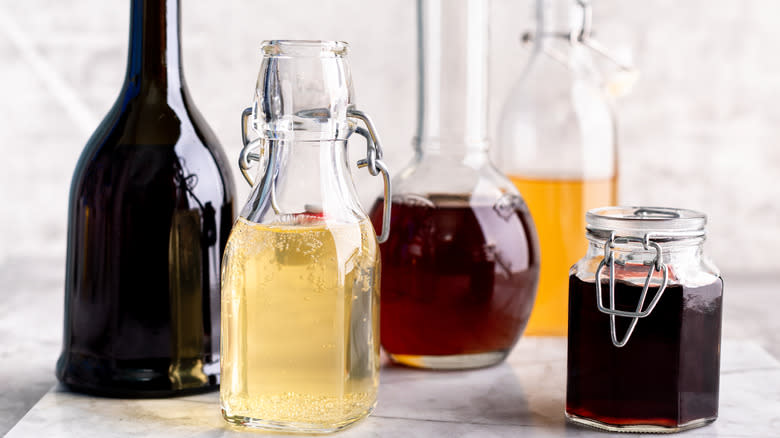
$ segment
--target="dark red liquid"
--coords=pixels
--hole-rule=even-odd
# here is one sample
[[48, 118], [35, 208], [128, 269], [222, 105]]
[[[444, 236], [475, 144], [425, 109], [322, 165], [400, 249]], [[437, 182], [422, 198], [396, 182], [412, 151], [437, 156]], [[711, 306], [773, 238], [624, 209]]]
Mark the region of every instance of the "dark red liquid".
[[[436, 206], [393, 202], [389, 242], [380, 245], [382, 258], [381, 307], [381, 343], [390, 354], [432, 356], [470, 354], [509, 350], [513, 346], [526, 326], [534, 300], [538, 280], [539, 256], [535, 228], [527, 210], [494, 208], [492, 204], [481, 204], [464, 196], [432, 195], [427, 198]], [[381, 228], [382, 204], [378, 202], [372, 210], [372, 221], [377, 230]]]
[[[567, 413], [614, 425], [654, 425], [668, 427], [678, 427], [695, 420], [715, 418], [718, 412], [719, 356], [721, 325], [722, 279], [717, 279], [713, 284], [693, 288], [677, 285], [668, 286], [652, 313], [639, 321], [627, 344], [619, 349], [611, 341], [609, 316], [597, 310], [595, 283], [584, 282], [575, 276], [570, 276], [567, 404]], [[635, 311], [642, 287], [618, 281], [615, 286], [616, 309]], [[617, 335], [620, 340], [628, 327], [630, 318], [617, 317]], [[602, 287], [604, 303], [608, 303], [607, 282]], [[658, 288], [651, 288], [646, 303], [651, 300]]]

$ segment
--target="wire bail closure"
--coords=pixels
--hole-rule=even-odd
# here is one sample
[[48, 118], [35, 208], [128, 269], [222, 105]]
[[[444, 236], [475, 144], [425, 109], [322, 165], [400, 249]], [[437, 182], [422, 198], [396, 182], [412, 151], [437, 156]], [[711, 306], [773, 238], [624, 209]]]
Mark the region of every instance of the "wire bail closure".
[[[590, 0], [576, 0], [577, 5], [582, 11], [582, 18], [579, 30], [564, 32], [540, 32], [526, 31], [520, 36], [521, 43], [528, 44], [539, 38], [551, 37], [568, 41], [570, 46], [580, 45], [585, 47], [615, 65], [623, 78], [620, 82], [625, 82], [621, 90], [615, 91], [614, 96], [620, 96], [626, 93], [633, 85], [639, 76], [639, 72], [633, 64], [621, 61], [615, 54], [593, 37], [592, 16], [592, 8]], [[564, 52], [544, 44], [542, 51], [551, 58], [571, 70], [568, 56]]]
[[[652, 312], [666, 289], [668, 281], [668, 267], [663, 261], [662, 249], [658, 243], [651, 240], [651, 233], [645, 234], [643, 238], [630, 236], [618, 237], [612, 232], [609, 239], [604, 245], [604, 256], [595, 273], [596, 299], [598, 310], [610, 316], [610, 332], [613, 345], [618, 348], [625, 346], [630, 338], [640, 318], [645, 318]], [[614, 255], [615, 245], [640, 242], [645, 250], [655, 249], [656, 255], [652, 261], [648, 261], [643, 264], [649, 267], [642, 291], [635, 311], [624, 311], [615, 309], [615, 264], [625, 265], [625, 262], [616, 261]], [[647, 307], [643, 310], [652, 277], [655, 272], [662, 272], [662, 280], [659, 288]], [[606, 265], [609, 270], [609, 281], [608, 285], [609, 301], [609, 307], [604, 306], [603, 301], [600, 275]], [[618, 341], [616, 323], [616, 316], [631, 318], [631, 322], [622, 339]]]
[[243, 110], [241, 118], [241, 131], [243, 147], [240, 153], [238, 163], [243, 176], [250, 186], [254, 186], [255, 182], [249, 171], [252, 166], [251, 162], [254, 161], [260, 162], [264, 151], [256, 152], [262, 145], [262, 138], [258, 138], [253, 140], [249, 140], [248, 131], [249, 125], [253, 111], [252, 107], [248, 107]]
[[[389, 237], [390, 228], [392, 189], [391, 179], [389, 169], [382, 160], [383, 152], [378, 134], [373, 123], [367, 114], [354, 108], [348, 108], [347, 116], [362, 121], [366, 128], [359, 126], [355, 127], [355, 132], [366, 139], [366, 158], [357, 161], [357, 168], [367, 168], [372, 177], [382, 174], [384, 187], [383, 219], [381, 232], [377, 237], [378, 243], [385, 243]], [[241, 127], [243, 147], [239, 155], [238, 164], [243, 176], [250, 186], [255, 186], [255, 180], [249, 172], [252, 167], [252, 162], [260, 162], [264, 156], [264, 141], [263, 137], [251, 140], [248, 134], [254, 108], [249, 107], [243, 110], [241, 117]]]
[[[614, 64], [620, 69], [626, 71], [634, 71], [635, 67], [622, 62], [603, 45], [593, 38], [592, 23], [592, 8], [589, 0], [577, 0], [577, 4], [582, 10], [582, 22], [579, 32], [566, 32], [542, 33], [540, 36], [544, 37], [549, 36], [568, 40], [571, 45], [578, 43], [590, 49]], [[536, 36], [533, 31], [526, 31], [521, 36], [522, 43], [529, 43], [535, 40]], [[566, 57], [556, 52], [551, 54], [555, 58], [561, 60]]]

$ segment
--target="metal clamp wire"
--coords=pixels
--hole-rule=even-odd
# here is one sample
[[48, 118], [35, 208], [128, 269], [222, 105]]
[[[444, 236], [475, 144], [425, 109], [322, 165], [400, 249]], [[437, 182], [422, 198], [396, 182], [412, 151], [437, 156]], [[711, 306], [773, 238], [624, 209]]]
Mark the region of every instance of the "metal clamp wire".
[[259, 153], [254, 151], [263, 147], [263, 139], [261, 138], [250, 140], [248, 136], [248, 124], [252, 115], [252, 108], [249, 107], [243, 110], [241, 118], [241, 131], [243, 147], [240, 152], [238, 163], [243, 176], [250, 186], [254, 186], [255, 182], [253, 177], [249, 172], [252, 166], [251, 161], [260, 161], [262, 155], [262, 151]]
[[[573, 46], [580, 44], [588, 48], [594, 52], [617, 66], [618, 69], [625, 71], [632, 72], [637, 71], [633, 65], [627, 64], [618, 59], [613, 53], [593, 37], [592, 10], [590, 1], [578, 0], [577, 4], [582, 10], [582, 20], [579, 32], [545, 32], [538, 35], [540, 37], [551, 37], [568, 40], [569, 44]], [[557, 61], [561, 62], [568, 68], [570, 68], [567, 56], [560, 51], [544, 46], [543, 51]], [[524, 43], [529, 43], [537, 39], [537, 35], [533, 32], [529, 31], [521, 34], [521, 41]]]
[[377, 159], [383, 159], [383, 152], [380, 139], [378, 134], [371, 119], [367, 114], [362, 111], [358, 110], [354, 108], [350, 108], [347, 114], [349, 117], [353, 117], [364, 122], [368, 130], [369, 137], [371, 138], [372, 147], [376, 149]]
[[[595, 273], [596, 293], [596, 298], [598, 310], [610, 316], [610, 328], [611, 338], [614, 346], [619, 348], [625, 346], [630, 338], [640, 318], [647, 317], [657, 305], [668, 284], [668, 267], [663, 263], [662, 250], [659, 244], [650, 240], [650, 234], [646, 234], [643, 238], [633, 237], [616, 237], [613, 231], [608, 242], [605, 242], [605, 254]], [[642, 243], [644, 249], [655, 248], [656, 256], [652, 262], [645, 263], [649, 268], [635, 312], [623, 311], [615, 309], [615, 261], [613, 249], [616, 244], [627, 243], [631, 242]], [[660, 287], [646, 309], [642, 311], [654, 271], [662, 272], [662, 279]], [[601, 282], [600, 276], [603, 268], [609, 264], [609, 309], [603, 305]], [[633, 318], [622, 340], [618, 340], [617, 336], [616, 321], [616, 316]]]
[[[373, 176], [377, 176], [381, 173], [383, 178], [384, 188], [384, 204], [382, 229], [376, 240], [380, 243], [386, 242], [389, 236], [390, 228], [392, 189], [391, 178], [387, 167], [381, 159], [383, 154], [378, 134], [369, 116], [360, 110], [350, 108], [347, 115], [363, 122], [367, 128], [356, 127], [355, 132], [366, 139], [366, 158], [357, 161], [357, 168], [367, 167], [369, 172]], [[265, 143], [263, 138], [250, 140], [248, 134], [250, 121], [254, 110], [250, 107], [243, 110], [241, 118], [242, 141], [244, 145], [240, 153], [238, 163], [243, 176], [251, 186], [255, 185], [254, 179], [249, 172], [252, 166], [251, 161], [260, 161], [264, 153], [262, 149]], [[275, 178], [271, 179], [271, 202], [275, 212], [280, 213], [275, 198]], [[261, 152], [254, 152], [259, 148]]]
[[365, 138], [366, 142], [366, 158], [359, 160], [357, 163], [358, 168], [368, 167], [369, 172], [373, 176], [377, 176], [380, 172], [376, 165], [376, 161], [379, 159], [376, 147], [369, 132], [365, 128], [357, 127], [354, 132]]
[[[373, 177], [382, 174], [384, 186], [383, 217], [381, 233], [377, 237], [378, 243], [383, 243], [388, 240], [390, 231], [392, 188], [391, 178], [387, 167], [381, 159], [381, 150], [375, 142], [375, 137], [371, 135], [371, 126], [369, 121], [367, 130], [361, 127], [356, 128], [356, 133], [362, 136], [366, 139], [367, 147], [367, 157], [358, 161], [357, 168], [368, 168], [369, 172]], [[363, 119], [364, 123], [368, 119]]]

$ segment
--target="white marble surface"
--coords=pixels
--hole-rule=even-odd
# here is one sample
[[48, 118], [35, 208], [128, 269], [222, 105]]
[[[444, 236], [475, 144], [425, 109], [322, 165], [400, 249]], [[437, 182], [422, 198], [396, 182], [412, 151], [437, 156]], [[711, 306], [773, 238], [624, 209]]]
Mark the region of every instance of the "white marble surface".
[[[63, 261], [59, 254], [43, 258], [28, 258], [0, 264], [0, 282], [5, 286], [0, 303], [0, 435], [7, 433], [56, 382], [54, 375], [54, 365], [60, 350], [62, 321], [62, 283]], [[780, 282], [780, 277], [741, 277], [725, 274], [724, 315], [723, 336], [725, 340], [724, 361], [724, 385], [727, 385], [725, 376], [734, 370], [749, 369], [750, 358], [742, 364], [735, 364], [738, 357], [729, 353], [730, 346], [740, 342], [752, 342], [775, 357], [774, 361], [780, 360], [780, 320], [772, 303], [777, 303], [777, 286]], [[557, 398], [542, 400], [543, 393], [523, 391], [535, 414], [545, 413], [562, 428], [562, 394], [558, 393]], [[554, 359], [535, 350], [537, 339], [523, 338], [512, 357], [513, 366], [524, 357]], [[382, 376], [387, 383], [396, 373], [410, 379], [434, 379], [433, 375], [387, 369]], [[385, 416], [395, 415], [391, 406], [381, 403], [377, 414]], [[770, 382], [769, 389], [776, 390], [780, 382]], [[754, 375], [760, 383], [766, 380], [762, 375]], [[458, 426], [463, 433], [473, 426]], [[721, 407], [725, 408], [729, 400], [723, 398]], [[450, 385], [449, 391], [457, 390], [457, 385]], [[383, 388], [382, 400], [388, 395]], [[562, 374], [558, 374], [558, 382], [562, 382]], [[445, 402], [452, 404], [453, 400], [445, 398]], [[111, 403], [102, 399], [99, 404]], [[773, 426], [780, 431], [780, 423]], [[759, 364], [772, 362], [761, 360]], [[361, 425], [361, 430], [369, 430]]]
[[[56, 382], [53, 369], [61, 346], [62, 310], [63, 304], [62, 285], [63, 259], [56, 257], [43, 258], [29, 258], [12, 263], [0, 264], [0, 281], [4, 286], [4, 293], [0, 302], [0, 435], [8, 432]], [[740, 341], [753, 342], [774, 356], [774, 360], [780, 360], [780, 318], [776, 317], [777, 291], [780, 277], [737, 277], [726, 275], [723, 336], [728, 346]], [[524, 337], [517, 346], [518, 351], [512, 356], [514, 364], [523, 357], [542, 357], [534, 349], [534, 339]], [[559, 399], [556, 406], [552, 400], [546, 403], [551, 407], [545, 411], [554, 417], [561, 411]], [[383, 377], [386, 382], [395, 372], [403, 375], [402, 371], [386, 370]], [[431, 375], [423, 374], [417, 379], [433, 379]], [[380, 405], [380, 415], [391, 407]], [[724, 358], [733, 363], [736, 358], [732, 355]], [[541, 402], [532, 398], [534, 405], [539, 406]], [[416, 373], [408, 373], [410, 379]], [[780, 386], [776, 381], [773, 387]]]
[[[372, 416], [336, 436], [341, 437], [567, 437], [606, 436], [602, 432], [566, 425], [563, 414], [565, 383], [565, 339], [528, 338], [522, 340], [507, 362], [494, 368], [464, 372], [429, 372], [388, 365], [383, 366], [378, 407]], [[8, 434], [8, 438], [31, 437], [77, 437], [82, 438], [115, 436], [218, 437], [240, 435], [221, 420], [217, 393], [173, 399], [143, 400], [124, 400], [95, 398], [71, 393], [54, 386]], [[722, 358], [720, 417], [713, 425], [686, 432], [684, 436], [729, 437], [777, 437], [780, 430], [780, 362], [755, 343], [742, 341], [727, 341], [723, 343]]]

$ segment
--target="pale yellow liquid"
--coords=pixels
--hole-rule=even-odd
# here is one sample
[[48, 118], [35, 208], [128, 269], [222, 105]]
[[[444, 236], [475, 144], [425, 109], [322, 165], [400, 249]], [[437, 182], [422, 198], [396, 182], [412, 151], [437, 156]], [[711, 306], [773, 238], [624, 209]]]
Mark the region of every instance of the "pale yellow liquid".
[[379, 366], [379, 253], [373, 229], [368, 220], [352, 224], [329, 224], [264, 226], [239, 218], [232, 231], [223, 260], [222, 293], [221, 405], [227, 421], [256, 427], [307, 432], [327, 432], [339, 429], [369, 414], [376, 401]]
[[615, 205], [616, 199], [616, 178], [600, 180], [559, 180], [529, 179], [513, 176], [509, 177], [518, 189], [528, 205], [536, 226], [541, 249], [540, 279], [535, 304], [525, 334], [547, 336], [567, 336], [568, 310], [568, 286], [569, 268], [586, 254], [587, 242], [585, 235], [585, 213], [590, 209], [603, 206]]

